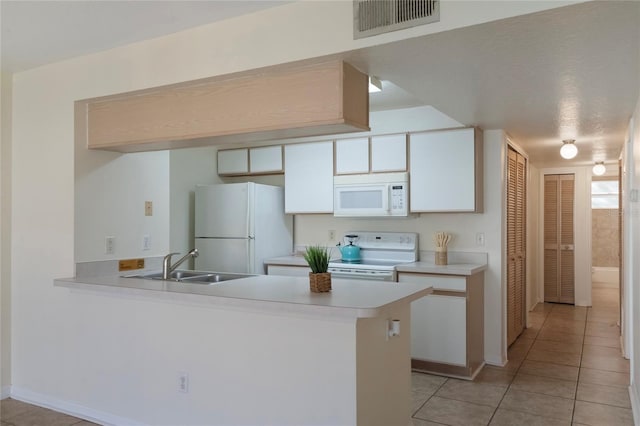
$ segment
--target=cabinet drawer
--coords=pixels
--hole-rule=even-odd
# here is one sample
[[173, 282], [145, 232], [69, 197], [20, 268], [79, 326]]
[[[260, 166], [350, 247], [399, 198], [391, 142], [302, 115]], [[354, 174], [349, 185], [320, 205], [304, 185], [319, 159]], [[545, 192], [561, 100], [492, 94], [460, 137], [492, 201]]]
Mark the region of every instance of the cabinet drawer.
[[304, 277], [308, 277], [308, 275], [311, 270], [309, 267], [287, 266], [275, 265], [267, 265], [267, 274], [270, 275], [291, 276]]
[[462, 292], [466, 292], [466, 277], [462, 276], [445, 276], [437, 275], [415, 274], [407, 274], [399, 273], [399, 282], [410, 282], [424, 284], [428, 284], [432, 286], [434, 290], [455, 291]]

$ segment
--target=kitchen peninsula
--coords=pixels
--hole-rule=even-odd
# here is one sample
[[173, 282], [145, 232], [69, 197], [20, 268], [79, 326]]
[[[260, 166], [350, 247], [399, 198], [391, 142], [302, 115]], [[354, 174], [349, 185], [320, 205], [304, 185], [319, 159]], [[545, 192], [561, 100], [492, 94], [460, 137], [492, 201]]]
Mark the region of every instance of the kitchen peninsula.
[[[137, 375], [141, 393], [129, 393], [130, 404], [148, 404], [159, 409], [147, 410], [144, 418], [121, 418], [130, 422], [146, 424], [298, 424], [404, 425], [410, 423], [410, 302], [431, 293], [427, 285], [391, 286], [385, 283], [334, 279], [332, 292], [323, 294], [310, 293], [307, 278], [272, 276], [253, 276], [212, 285], [121, 277], [114, 275], [56, 280], [55, 286], [69, 288], [72, 297], [84, 298], [88, 307], [98, 298], [107, 299], [118, 309], [118, 321], [107, 323], [99, 318], [96, 322], [109, 331], [98, 331], [126, 345], [121, 350], [134, 353], [144, 349], [149, 352], [140, 357], [134, 356], [131, 368]], [[137, 305], [155, 304], [152, 317], [139, 318]], [[400, 333], [394, 336], [389, 335], [391, 320], [400, 320]], [[178, 377], [188, 377], [187, 393], [179, 392]], [[157, 340], [143, 334], [150, 327], [158, 328]], [[163, 403], [173, 401], [173, 410], [163, 409]], [[183, 409], [176, 410], [176, 398]], [[95, 318], [101, 313], [91, 311], [91, 316]]]

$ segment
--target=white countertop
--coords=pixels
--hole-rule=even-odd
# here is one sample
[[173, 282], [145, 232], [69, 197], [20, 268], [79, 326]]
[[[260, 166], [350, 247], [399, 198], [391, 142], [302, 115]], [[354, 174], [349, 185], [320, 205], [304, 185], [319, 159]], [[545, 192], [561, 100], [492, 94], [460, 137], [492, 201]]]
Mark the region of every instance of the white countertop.
[[[478, 263], [454, 263], [447, 265], [435, 265], [433, 262], [423, 261], [408, 263], [396, 265], [397, 272], [418, 273], [457, 275], [469, 276], [487, 269], [487, 265]], [[292, 266], [297, 266], [306, 267], [307, 263], [302, 256], [285, 256], [283, 257], [273, 258], [265, 260], [265, 265]]]
[[228, 307], [275, 310], [279, 312], [293, 312], [357, 318], [378, 317], [394, 304], [410, 302], [431, 293], [431, 288], [425, 285], [404, 283], [400, 286], [396, 283], [340, 279], [332, 279], [332, 291], [327, 293], [310, 293], [308, 278], [277, 276], [257, 276], [233, 280], [209, 285], [205, 284], [121, 277], [111, 275], [79, 278], [55, 279], [55, 285], [79, 290], [118, 292], [137, 295], [154, 295], [166, 299], [212, 304]]

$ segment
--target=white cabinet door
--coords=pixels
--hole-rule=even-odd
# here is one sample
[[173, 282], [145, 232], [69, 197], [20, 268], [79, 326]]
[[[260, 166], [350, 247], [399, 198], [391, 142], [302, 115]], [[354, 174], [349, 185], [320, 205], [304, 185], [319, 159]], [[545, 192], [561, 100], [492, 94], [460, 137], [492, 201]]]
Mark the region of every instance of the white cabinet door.
[[278, 145], [274, 146], [251, 148], [249, 150], [249, 156], [250, 172], [251, 174], [272, 173], [283, 172], [283, 161], [282, 146]]
[[476, 170], [476, 156], [481, 154], [481, 143], [476, 144], [474, 128], [460, 129], [410, 134], [410, 212], [468, 212], [481, 211], [481, 202], [476, 203], [476, 192], [481, 190], [475, 185], [482, 182], [481, 171]]
[[248, 149], [233, 149], [231, 150], [226, 150], [218, 151], [217, 161], [218, 173], [220, 175], [247, 174], [249, 170]]
[[371, 141], [371, 172], [385, 172], [406, 171], [407, 167], [406, 134], [395, 134], [393, 135], [372, 136]]
[[357, 138], [351, 139], [337, 140], [335, 146], [336, 174], [344, 174], [369, 173], [369, 138]]
[[411, 355], [414, 359], [466, 366], [466, 301], [464, 297], [433, 295], [428, 295], [411, 303]]
[[[416, 300], [411, 303], [411, 357], [415, 359], [463, 366], [467, 364], [466, 327], [466, 298], [462, 296], [429, 295]], [[436, 277], [404, 274], [399, 273], [399, 286], [404, 282], [409, 282], [432, 285], [434, 288], [442, 282], [441, 277]], [[459, 277], [451, 277], [456, 281]]]
[[285, 145], [285, 213], [333, 213], [333, 141]]

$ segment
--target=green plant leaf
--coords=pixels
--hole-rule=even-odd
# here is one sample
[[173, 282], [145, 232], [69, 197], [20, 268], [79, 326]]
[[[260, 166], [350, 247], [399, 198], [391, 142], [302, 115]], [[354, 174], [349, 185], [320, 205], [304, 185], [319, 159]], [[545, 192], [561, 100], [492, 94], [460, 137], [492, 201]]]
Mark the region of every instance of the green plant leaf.
[[307, 247], [304, 256], [305, 261], [307, 262], [313, 273], [322, 273], [327, 272], [330, 256], [329, 250], [325, 247], [317, 245]]

